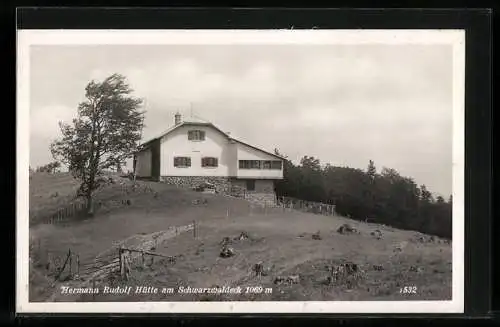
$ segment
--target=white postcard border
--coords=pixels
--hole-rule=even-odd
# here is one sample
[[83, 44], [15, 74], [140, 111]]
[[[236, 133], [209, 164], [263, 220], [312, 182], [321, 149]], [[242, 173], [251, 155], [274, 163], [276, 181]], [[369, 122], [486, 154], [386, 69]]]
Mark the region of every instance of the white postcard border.
[[[17, 242], [16, 281], [16, 312], [21, 313], [462, 313], [464, 309], [464, 190], [465, 70], [465, 32], [461, 30], [19, 30], [17, 36], [17, 165], [16, 238]], [[310, 44], [448, 44], [453, 46], [453, 218], [452, 301], [328, 301], [286, 302], [133, 302], [51, 303], [29, 302], [29, 264], [29, 168], [30, 45], [87, 45], [108, 45], [115, 44], [131, 45], [164, 44]]]

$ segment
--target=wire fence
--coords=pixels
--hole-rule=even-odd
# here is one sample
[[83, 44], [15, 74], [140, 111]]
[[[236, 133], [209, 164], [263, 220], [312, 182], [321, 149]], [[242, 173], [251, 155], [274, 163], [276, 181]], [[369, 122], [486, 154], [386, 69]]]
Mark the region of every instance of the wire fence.
[[52, 225], [53, 224], [59, 224], [67, 222], [71, 218], [83, 215], [86, 211], [87, 207], [86, 201], [82, 199], [79, 199], [75, 201], [58, 209], [53, 213], [49, 215], [44, 219], [42, 219], [43, 223]]
[[[93, 195], [93, 203], [92, 210], [95, 211], [99, 210], [104, 207], [128, 206], [131, 202], [127, 200], [129, 194], [134, 193], [154, 193], [154, 191], [149, 185], [145, 185], [131, 181], [125, 180], [123, 178], [119, 181], [108, 179], [112, 181], [103, 187], [96, 190]], [[78, 197], [67, 204], [61, 206], [53, 212], [40, 218], [32, 219], [43, 224], [57, 225], [66, 223], [71, 220], [87, 216], [89, 210], [86, 199], [82, 197]], [[105, 187], [113, 184], [118, 184], [114, 186], [115, 191], [106, 200], [106, 197], [102, 195], [107, 188]]]
[[327, 204], [319, 202], [315, 202], [309, 201], [288, 197], [281, 196], [276, 198], [277, 206], [281, 207], [284, 210], [295, 210], [310, 213], [331, 216], [336, 216], [335, 205]]

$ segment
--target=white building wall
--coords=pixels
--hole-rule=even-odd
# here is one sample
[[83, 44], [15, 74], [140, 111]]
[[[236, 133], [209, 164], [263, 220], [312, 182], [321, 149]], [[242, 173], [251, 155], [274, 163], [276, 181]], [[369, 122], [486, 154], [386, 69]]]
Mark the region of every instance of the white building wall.
[[136, 164], [136, 173], [138, 177], [150, 177], [151, 175], [151, 150], [147, 149], [149, 150], [142, 151], [136, 154], [137, 161]]
[[240, 178], [272, 179], [283, 179], [283, 163], [281, 170], [264, 169], [239, 169], [239, 160], [280, 160], [276, 157], [240, 143], [238, 143], [237, 146], [237, 177]]
[[[235, 145], [230, 143], [226, 136], [217, 131], [212, 128], [205, 126], [188, 126], [180, 127], [163, 137], [161, 144], [161, 169], [161, 176], [215, 176], [228, 177], [235, 169], [237, 160], [236, 157]], [[188, 140], [188, 130], [201, 130], [205, 131], [205, 141], [196, 141]], [[191, 167], [182, 168], [178, 167], [174, 167], [174, 157], [183, 156], [191, 158]], [[218, 158], [218, 167], [201, 167], [201, 157], [214, 157]]]

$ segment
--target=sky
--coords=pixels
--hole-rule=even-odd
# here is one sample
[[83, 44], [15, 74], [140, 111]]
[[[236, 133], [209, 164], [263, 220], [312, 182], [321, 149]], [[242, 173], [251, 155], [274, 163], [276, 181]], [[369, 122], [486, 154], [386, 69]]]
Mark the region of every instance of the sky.
[[37, 45], [30, 48], [30, 166], [37, 167], [53, 160], [49, 148], [51, 142], [60, 136], [58, 121], [70, 122], [75, 116], [78, 103], [84, 100], [84, 88], [91, 79], [99, 81], [114, 73], [124, 74], [134, 91], [133, 95], [143, 98], [146, 112], [143, 139], [148, 141], [173, 125], [175, 112], [179, 111], [187, 120], [191, 116], [204, 119], [248, 143], [270, 150], [277, 148], [296, 163], [305, 155], [317, 157], [324, 164], [366, 169], [369, 160], [373, 160], [379, 172], [384, 167], [394, 168], [405, 176], [412, 177], [418, 185], [425, 184], [430, 190], [447, 198], [452, 191], [452, 45], [296, 45]]

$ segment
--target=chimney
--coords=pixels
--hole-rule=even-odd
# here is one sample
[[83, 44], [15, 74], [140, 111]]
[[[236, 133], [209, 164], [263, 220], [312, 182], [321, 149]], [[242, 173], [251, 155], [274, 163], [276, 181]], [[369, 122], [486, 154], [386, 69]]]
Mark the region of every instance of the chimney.
[[181, 123], [181, 116], [179, 112], [178, 111], [175, 115], [175, 125], [177, 125]]

